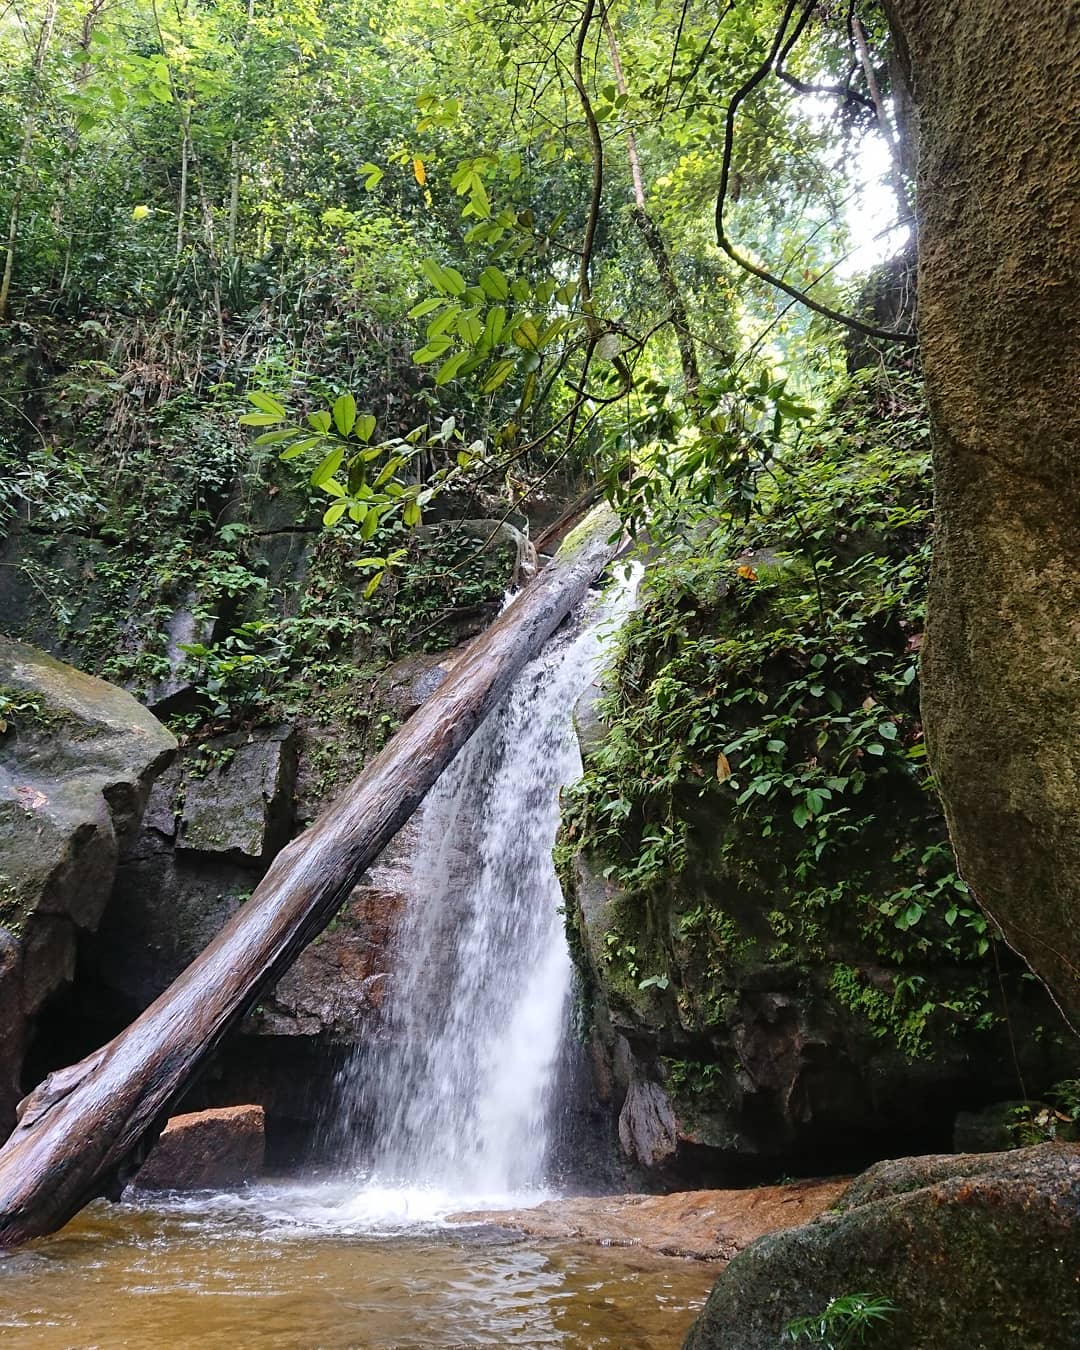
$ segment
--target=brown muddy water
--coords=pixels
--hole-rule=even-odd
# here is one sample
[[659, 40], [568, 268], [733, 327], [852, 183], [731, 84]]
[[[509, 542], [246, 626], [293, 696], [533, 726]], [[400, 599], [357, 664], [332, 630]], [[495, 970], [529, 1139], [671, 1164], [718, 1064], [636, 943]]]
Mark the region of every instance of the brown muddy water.
[[710, 1264], [652, 1256], [636, 1250], [524, 1240], [494, 1228], [447, 1225], [437, 1215], [450, 1210], [426, 1193], [358, 1193], [341, 1185], [262, 1185], [243, 1195], [97, 1202], [57, 1235], [0, 1257], [0, 1344], [20, 1350], [158, 1350], [193, 1347], [215, 1350], [448, 1350], [459, 1347], [559, 1347], [563, 1350], [676, 1350], [718, 1271]]

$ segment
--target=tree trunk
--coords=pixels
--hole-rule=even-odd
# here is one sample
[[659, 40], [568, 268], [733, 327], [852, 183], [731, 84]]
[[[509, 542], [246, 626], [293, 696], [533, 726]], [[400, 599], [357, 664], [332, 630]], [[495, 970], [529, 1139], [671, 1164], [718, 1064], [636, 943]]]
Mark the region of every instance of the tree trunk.
[[129, 1028], [81, 1063], [52, 1075], [22, 1104], [20, 1123], [0, 1153], [0, 1247], [56, 1230], [94, 1196], [118, 1189], [166, 1120], [169, 1109], [222, 1037], [331, 919], [364, 872], [412, 813], [446, 766], [563, 619], [578, 603], [617, 549], [610, 540], [617, 524], [604, 508], [592, 514], [567, 540], [552, 562], [456, 664], [444, 684], [405, 725], [326, 814], [280, 854], [252, 896], [201, 955]]
[[47, 0], [31, 67], [32, 81], [23, 123], [22, 142], [13, 175], [14, 182], [3, 271], [0, 281], [0, 321], [7, 317], [18, 239], [22, 204], [40, 107], [43, 97], [42, 88], [45, 62], [56, 19], [58, 0]]
[[1048, 0], [1006, 5], [1000, 0], [888, 0], [890, 20], [908, 69], [919, 119], [919, 330], [933, 425], [938, 522], [927, 638], [922, 665], [923, 704], [930, 756], [963, 875], [1007, 939], [1046, 982], [1074, 1027], [1080, 1025], [1080, 459], [1080, 123], [1076, 115], [1080, 53], [1080, 16], [1075, 5]]
[[[669, 305], [683, 372], [685, 397], [691, 405], [697, 402], [701, 380], [696, 348], [684, 300], [663, 236], [648, 210], [636, 138], [632, 127], [626, 130], [627, 151], [635, 199], [633, 218], [653, 259], [664, 295]], [[606, 12], [602, 21], [608, 44], [618, 94], [627, 95], [628, 91], [614, 28]]]

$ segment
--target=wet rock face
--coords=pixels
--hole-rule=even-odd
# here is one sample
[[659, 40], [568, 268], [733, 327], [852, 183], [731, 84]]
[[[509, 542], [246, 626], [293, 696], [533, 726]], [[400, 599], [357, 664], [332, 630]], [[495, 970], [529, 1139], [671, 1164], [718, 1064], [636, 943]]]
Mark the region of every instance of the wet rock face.
[[634, 1077], [630, 1081], [619, 1117], [618, 1126], [620, 1144], [626, 1156], [647, 1170], [661, 1167], [676, 1153], [679, 1142], [678, 1122], [670, 1098], [659, 1083]]
[[258, 1177], [262, 1172], [265, 1150], [265, 1114], [260, 1105], [241, 1105], [184, 1114], [170, 1120], [132, 1183], [142, 1190], [191, 1190], [233, 1188]]
[[175, 837], [176, 849], [208, 854], [225, 854], [243, 861], [268, 862], [289, 839], [292, 826], [292, 801], [296, 767], [295, 736], [291, 728], [218, 736], [200, 744], [187, 766]]
[[875, 1324], [871, 1340], [876, 1350], [942, 1350], [946, 1347], [977, 1346], [982, 1350], [1069, 1350], [1080, 1342], [1080, 1150], [1070, 1145], [1051, 1144], [999, 1154], [911, 1158], [877, 1165], [855, 1181], [830, 1212], [811, 1224], [761, 1238], [726, 1267], [685, 1344], [685, 1350], [777, 1350], [790, 1320], [820, 1313], [838, 1293], [861, 1291], [887, 1297], [898, 1309], [887, 1322]]
[[405, 892], [377, 885], [357, 887], [332, 925], [312, 942], [245, 1023], [245, 1031], [262, 1036], [323, 1037], [345, 1045], [357, 1044], [384, 1004], [391, 977], [389, 951], [396, 924], [409, 898]]
[[66, 666], [32, 647], [0, 637], [0, 691], [5, 699], [4, 727], [0, 734], [0, 1133], [13, 1125], [23, 1060], [36, 1017], [53, 995], [74, 978], [77, 938], [96, 929], [109, 897], [121, 848], [134, 836], [153, 780], [175, 754], [176, 741], [156, 719], [124, 691]]

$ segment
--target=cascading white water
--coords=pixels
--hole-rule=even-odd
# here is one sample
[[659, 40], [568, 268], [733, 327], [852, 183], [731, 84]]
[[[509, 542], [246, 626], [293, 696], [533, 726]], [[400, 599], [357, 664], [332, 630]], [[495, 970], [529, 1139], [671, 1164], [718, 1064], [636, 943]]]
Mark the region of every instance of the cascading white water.
[[508, 695], [446, 771], [425, 804], [417, 847], [409, 860], [411, 904], [394, 942], [395, 963], [380, 1041], [350, 1065], [344, 1086], [344, 1116], [358, 1139], [369, 1187], [422, 1187], [458, 1197], [504, 1197], [544, 1184], [553, 1086], [567, 1025], [572, 969], [561, 916], [562, 897], [551, 856], [557, 828], [559, 789], [582, 771], [572, 718], [574, 704], [598, 674], [605, 638], [632, 602], [633, 584], [628, 578], [604, 603], [594, 602], [523, 671]]

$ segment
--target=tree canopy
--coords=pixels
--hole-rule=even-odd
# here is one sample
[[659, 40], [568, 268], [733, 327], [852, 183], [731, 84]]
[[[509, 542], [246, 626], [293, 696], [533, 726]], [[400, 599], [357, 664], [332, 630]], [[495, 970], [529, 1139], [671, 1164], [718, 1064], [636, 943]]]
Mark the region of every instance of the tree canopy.
[[873, 316], [847, 262], [859, 243], [855, 201], [866, 186], [865, 145], [889, 148], [888, 189], [869, 184], [877, 209], [886, 190], [906, 218], [907, 190], [889, 110], [883, 21], [876, 7], [793, 3], [620, 5], [327, 0], [40, 3], [10, 8], [0, 27], [6, 73], [0, 86], [0, 211], [9, 222], [2, 310], [15, 331], [41, 314], [76, 317], [97, 353], [80, 375], [114, 398], [119, 343], [139, 359], [142, 404], [166, 403], [181, 385], [225, 411], [243, 401], [259, 442], [300, 460], [325, 498], [327, 523], [344, 520], [372, 538], [390, 514], [415, 524], [433, 490], [448, 482], [503, 482], [521, 499], [556, 471], [599, 481], [630, 523], [675, 501], [753, 496], [761, 465], [795, 436], [807, 404], [844, 362], [842, 315], [870, 338], [894, 326]]

